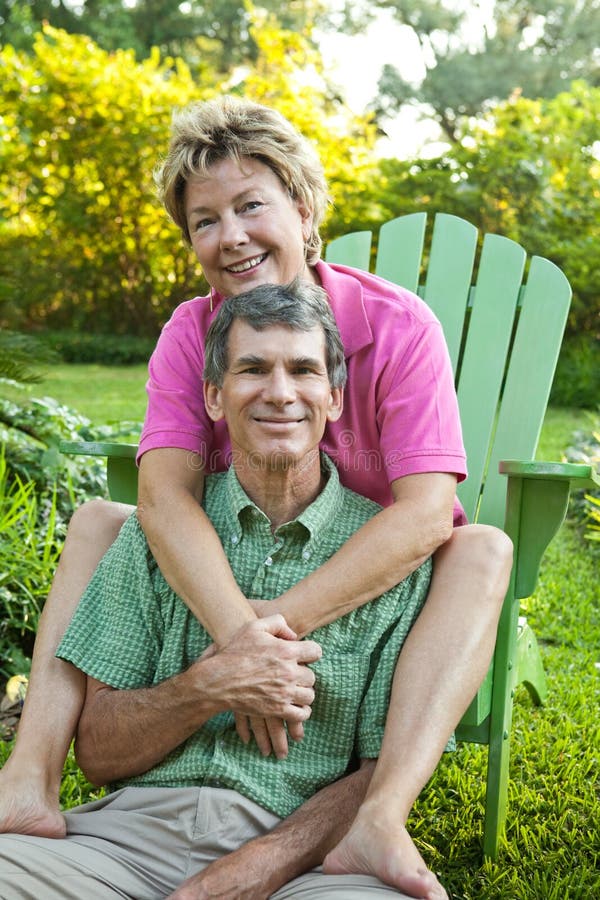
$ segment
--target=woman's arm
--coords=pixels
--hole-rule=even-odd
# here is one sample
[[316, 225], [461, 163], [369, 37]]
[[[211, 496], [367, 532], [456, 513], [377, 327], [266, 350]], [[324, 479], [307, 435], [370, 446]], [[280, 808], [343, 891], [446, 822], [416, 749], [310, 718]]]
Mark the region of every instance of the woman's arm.
[[394, 481], [391, 486], [394, 503], [380, 512], [355, 532], [327, 562], [273, 602], [272, 610], [282, 614], [292, 629], [301, 637], [372, 600], [403, 580], [448, 540], [452, 532], [456, 476], [445, 473], [426, 473], [403, 477]]
[[[373, 599], [405, 578], [449, 538], [452, 530], [452, 516], [456, 477], [445, 473], [428, 473], [408, 476], [392, 482], [393, 503], [360, 528], [332, 558], [272, 603], [269, 611], [283, 614], [289, 626], [301, 637]], [[225, 644], [241, 626], [257, 617], [237, 585], [218, 537], [199, 504], [204, 481], [203, 474], [191, 468], [187, 450], [165, 449], [148, 451], [141, 459], [138, 517], [165, 579], [186, 603], [219, 646]]]
[[167, 448], [148, 451], [140, 461], [137, 516], [153, 555], [169, 585], [184, 601], [219, 647], [225, 645], [243, 625], [255, 619], [256, 615], [236, 583], [218, 535], [200, 505], [204, 486], [204, 472], [190, 464], [191, 454], [185, 450]]

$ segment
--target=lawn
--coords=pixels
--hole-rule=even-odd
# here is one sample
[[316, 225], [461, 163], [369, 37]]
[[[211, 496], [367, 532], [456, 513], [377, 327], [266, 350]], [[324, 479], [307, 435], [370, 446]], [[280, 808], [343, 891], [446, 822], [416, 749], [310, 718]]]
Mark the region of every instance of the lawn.
[[[424, 856], [438, 873], [455, 900], [589, 900], [600, 896], [598, 809], [598, 757], [600, 749], [600, 731], [598, 723], [598, 649], [600, 641], [598, 558], [593, 559], [572, 522], [567, 521], [545, 557], [536, 594], [525, 603], [528, 617], [540, 641], [548, 679], [549, 697], [545, 708], [535, 708], [523, 687], [516, 696], [512, 741], [511, 775], [507, 835], [496, 863], [480, 863], [486, 748], [462, 744], [456, 753], [445, 756], [411, 816], [410, 827]], [[37, 394], [52, 394], [98, 422], [143, 418], [145, 367], [107, 369], [97, 366], [56, 366]], [[575, 429], [590, 430], [597, 418], [577, 409], [551, 409], [546, 416], [538, 458], [560, 459]], [[79, 801], [85, 788], [70, 760], [66, 773], [62, 800], [67, 806]], [[0, 744], [0, 761], [8, 748]]]

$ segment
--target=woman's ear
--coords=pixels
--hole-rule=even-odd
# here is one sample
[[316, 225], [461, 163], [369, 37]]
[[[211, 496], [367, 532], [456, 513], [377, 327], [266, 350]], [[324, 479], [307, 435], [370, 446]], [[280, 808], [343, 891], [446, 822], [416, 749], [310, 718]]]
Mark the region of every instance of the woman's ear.
[[312, 231], [313, 215], [313, 210], [305, 205], [303, 201], [297, 199], [296, 204], [301, 217], [302, 226], [302, 236], [305, 243], [309, 240]]
[[212, 421], [218, 421], [225, 417], [221, 403], [221, 391], [214, 383], [208, 382], [203, 382], [203, 388], [204, 402], [208, 414]]

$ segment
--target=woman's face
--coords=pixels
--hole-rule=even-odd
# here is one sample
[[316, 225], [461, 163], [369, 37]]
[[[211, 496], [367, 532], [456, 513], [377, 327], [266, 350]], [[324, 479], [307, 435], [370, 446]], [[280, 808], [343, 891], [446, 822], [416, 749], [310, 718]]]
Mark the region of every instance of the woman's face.
[[276, 174], [268, 166], [253, 158], [243, 158], [241, 166], [234, 160], [226, 159], [214, 164], [205, 178], [194, 176], [186, 183], [185, 212], [193, 248], [211, 287], [224, 296], [233, 296], [264, 283], [287, 284], [298, 276], [314, 279], [305, 261], [304, 242], [309, 238], [313, 212], [291, 198]]

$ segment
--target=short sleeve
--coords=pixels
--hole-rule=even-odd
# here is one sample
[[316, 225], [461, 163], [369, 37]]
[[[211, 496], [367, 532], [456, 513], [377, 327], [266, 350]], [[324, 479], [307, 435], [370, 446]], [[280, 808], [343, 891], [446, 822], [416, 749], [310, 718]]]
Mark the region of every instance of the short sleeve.
[[466, 477], [466, 466], [460, 419], [451, 366], [443, 333], [437, 319], [420, 325], [405, 343], [395, 365], [389, 367], [381, 383], [377, 413], [381, 450], [389, 482], [405, 475], [435, 471], [450, 472], [457, 475], [459, 482]]
[[172, 447], [198, 453], [206, 460], [212, 448], [214, 428], [206, 412], [203, 397], [204, 333], [208, 326], [204, 297], [180, 305], [164, 328], [149, 363], [149, 376], [146, 387], [148, 398], [148, 405], [138, 453], [138, 460], [147, 450]]

